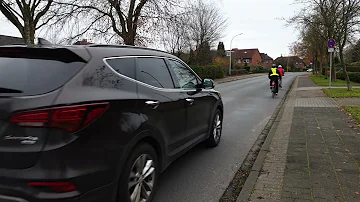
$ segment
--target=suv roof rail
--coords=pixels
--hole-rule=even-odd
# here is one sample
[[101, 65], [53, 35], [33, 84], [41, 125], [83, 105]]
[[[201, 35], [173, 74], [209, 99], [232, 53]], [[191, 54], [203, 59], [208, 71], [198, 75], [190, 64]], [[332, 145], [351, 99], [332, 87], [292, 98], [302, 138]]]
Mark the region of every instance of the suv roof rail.
[[99, 44], [89, 44], [91, 45], [87, 45], [85, 46], [92, 47], [100, 47], [117, 48], [134, 48], [146, 50], [150, 50], [157, 51], [169, 54], [168, 52], [156, 49], [145, 47], [136, 46], [130, 45], [115, 45]]

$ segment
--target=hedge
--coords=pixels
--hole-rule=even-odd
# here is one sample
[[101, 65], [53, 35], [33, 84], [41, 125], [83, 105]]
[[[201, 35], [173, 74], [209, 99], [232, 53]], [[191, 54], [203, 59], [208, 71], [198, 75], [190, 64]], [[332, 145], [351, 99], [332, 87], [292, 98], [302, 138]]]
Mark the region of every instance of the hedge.
[[213, 79], [224, 78], [224, 72], [223, 67], [222, 69], [220, 65], [216, 65], [212, 64], [211, 65], [203, 66], [199, 66], [193, 65], [189, 66], [202, 78], [208, 78]]
[[257, 70], [253, 70], [252, 73], [267, 73], [270, 71], [266, 69], [259, 70], [258, 68]]
[[247, 70], [243, 69], [232, 69], [231, 73], [233, 74], [231, 75], [239, 75], [248, 74], [249, 72]]
[[[348, 74], [350, 81], [358, 83], [360, 83], [360, 72], [348, 72]], [[345, 80], [345, 78], [343, 72], [338, 72], [337, 75], [337, 79]]]
[[360, 66], [347, 66], [346, 68], [348, 72], [360, 72]]

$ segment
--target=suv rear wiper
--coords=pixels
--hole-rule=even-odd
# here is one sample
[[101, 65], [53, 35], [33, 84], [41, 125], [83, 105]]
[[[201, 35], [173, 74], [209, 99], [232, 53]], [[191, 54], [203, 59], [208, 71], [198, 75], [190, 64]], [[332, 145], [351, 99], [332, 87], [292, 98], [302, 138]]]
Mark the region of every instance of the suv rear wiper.
[[0, 93], [23, 93], [23, 91], [14, 89], [4, 88], [0, 87]]

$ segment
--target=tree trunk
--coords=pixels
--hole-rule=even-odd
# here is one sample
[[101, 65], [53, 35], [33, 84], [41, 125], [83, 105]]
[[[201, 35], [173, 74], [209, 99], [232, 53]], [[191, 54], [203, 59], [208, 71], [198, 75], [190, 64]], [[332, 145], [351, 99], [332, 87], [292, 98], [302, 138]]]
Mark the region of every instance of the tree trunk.
[[341, 66], [343, 67], [343, 71], [344, 75], [347, 85], [348, 91], [352, 91], [352, 88], [350, 80], [347, 72], [346, 67], [344, 60], [343, 52], [343, 48], [340, 47], [339, 50], [340, 58]]
[[123, 37], [125, 45], [130, 45], [134, 46], [135, 44], [135, 37], [133, 33], [134, 32], [129, 32], [125, 33], [125, 36]]
[[23, 39], [26, 45], [27, 44], [34, 44], [35, 36], [35, 25], [32, 23], [31, 23], [29, 19], [25, 20], [24, 21], [24, 25], [22, 35]]

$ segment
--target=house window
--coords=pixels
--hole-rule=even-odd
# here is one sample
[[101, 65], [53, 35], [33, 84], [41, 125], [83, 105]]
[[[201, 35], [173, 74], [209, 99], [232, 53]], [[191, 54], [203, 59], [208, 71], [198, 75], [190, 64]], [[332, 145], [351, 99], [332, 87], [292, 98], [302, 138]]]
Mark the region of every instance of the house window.
[[265, 62], [267, 65], [269, 61], [267, 60]]
[[250, 62], [249, 59], [245, 59], [244, 62], [245, 63], [249, 63]]
[[296, 65], [298, 65], [298, 62], [296, 62]]
[[237, 59], [239, 60], [236, 62], [241, 63], [241, 59]]

